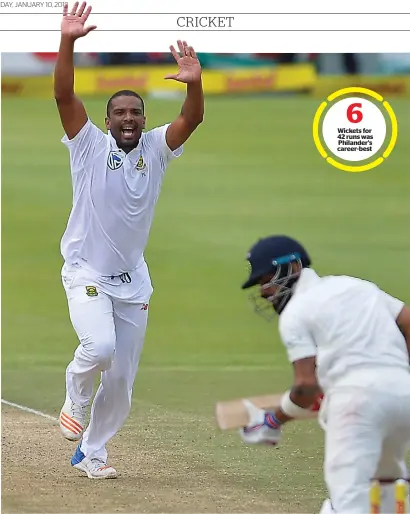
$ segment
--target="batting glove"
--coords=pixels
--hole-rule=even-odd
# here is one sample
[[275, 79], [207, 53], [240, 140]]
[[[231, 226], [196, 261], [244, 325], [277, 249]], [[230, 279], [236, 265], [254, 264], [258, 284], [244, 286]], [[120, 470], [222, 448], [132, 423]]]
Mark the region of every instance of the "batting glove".
[[246, 426], [239, 431], [242, 441], [247, 444], [263, 444], [276, 445], [279, 443], [281, 436], [280, 422], [276, 418], [273, 413], [267, 412], [262, 409], [258, 408], [248, 400], [242, 400], [249, 414], [250, 420], [247, 426]]

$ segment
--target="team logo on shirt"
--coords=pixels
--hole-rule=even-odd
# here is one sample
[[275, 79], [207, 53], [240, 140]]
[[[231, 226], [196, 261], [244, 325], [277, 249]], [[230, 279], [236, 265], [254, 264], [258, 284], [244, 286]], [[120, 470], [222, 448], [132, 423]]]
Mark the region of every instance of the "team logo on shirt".
[[140, 156], [136, 165], [136, 170], [142, 173], [140, 174], [145, 177], [146, 175], [147, 167], [142, 156]]
[[136, 169], [140, 171], [144, 168], [145, 168], [145, 164], [142, 156], [140, 156], [138, 161], [136, 165]]
[[87, 286], [85, 287], [86, 291], [86, 294], [91, 297], [99, 296], [97, 290], [95, 286]]
[[119, 152], [115, 151], [110, 151], [108, 156], [107, 163], [108, 167], [112, 170], [116, 170], [120, 168], [122, 166], [123, 162], [123, 158]]

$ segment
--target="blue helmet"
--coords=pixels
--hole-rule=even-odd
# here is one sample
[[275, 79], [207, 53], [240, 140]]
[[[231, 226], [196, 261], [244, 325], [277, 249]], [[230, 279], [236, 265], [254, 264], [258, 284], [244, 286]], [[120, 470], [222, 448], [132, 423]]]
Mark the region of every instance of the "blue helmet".
[[278, 266], [300, 260], [303, 267], [308, 267], [312, 264], [310, 258], [307, 252], [301, 244], [295, 240], [287, 236], [281, 235], [276, 235], [260, 239], [257, 243], [253, 245], [248, 254], [247, 259], [250, 265], [251, 271], [250, 275], [247, 281], [242, 286], [242, 290], [251, 287], [257, 284], [262, 276], [276, 271]]
[[[261, 239], [251, 247], [247, 257], [250, 267], [250, 274], [246, 282], [242, 285], [242, 289], [246, 289], [257, 285], [262, 277], [266, 275], [273, 275], [269, 282], [262, 286], [262, 289], [266, 289], [272, 286], [276, 286], [276, 292], [269, 297], [259, 294], [252, 294], [250, 297], [255, 306], [255, 310], [259, 313], [264, 314], [269, 304], [274, 307], [275, 311], [280, 314], [286, 305], [290, 298], [292, 293], [292, 287], [299, 277], [301, 269], [311, 265], [311, 261], [307, 252], [301, 244], [295, 240], [287, 236], [281, 235], [276, 235]], [[297, 272], [293, 266], [293, 263], [298, 263]]]

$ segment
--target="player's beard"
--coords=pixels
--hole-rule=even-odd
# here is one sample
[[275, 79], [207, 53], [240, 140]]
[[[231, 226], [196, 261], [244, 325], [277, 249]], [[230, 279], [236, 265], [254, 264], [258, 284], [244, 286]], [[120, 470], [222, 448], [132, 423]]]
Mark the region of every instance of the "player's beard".
[[124, 137], [124, 134], [120, 128], [119, 133], [116, 139], [117, 146], [126, 152], [128, 152], [137, 147], [138, 144], [141, 137], [141, 131], [139, 127], [133, 130], [132, 137]]

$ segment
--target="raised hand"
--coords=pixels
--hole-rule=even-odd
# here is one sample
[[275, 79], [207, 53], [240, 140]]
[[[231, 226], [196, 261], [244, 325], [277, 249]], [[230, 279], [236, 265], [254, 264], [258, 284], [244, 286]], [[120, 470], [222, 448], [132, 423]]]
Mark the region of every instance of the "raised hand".
[[92, 8], [90, 5], [86, 9], [87, 3], [83, 2], [79, 8], [79, 3], [78, 1], [74, 3], [74, 4], [69, 15], [68, 13], [68, 3], [65, 4], [63, 10], [63, 17], [61, 25], [61, 32], [62, 36], [67, 36], [75, 40], [76, 39], [83, 37], [93, 30], [97, 28], [94, 24], [85, 28], [85, 24], [91, 12]]
[[201, 79], [201, 68], [200, 63], [193, 48], [185, 42], [178, 40], [177, 43], [179, 48], [180, 54], [175, 50], [174, 46], [170, 46], [170, 50], [178, 65], [178, 73], [165, 76], [165, 79], [172, 79], [184, 83], [190, 83], [199, 82]]

